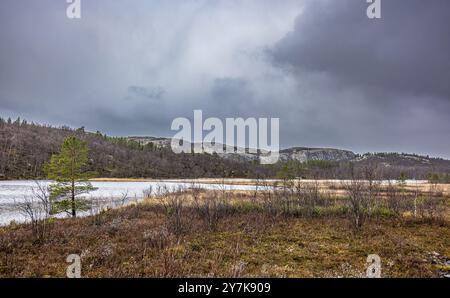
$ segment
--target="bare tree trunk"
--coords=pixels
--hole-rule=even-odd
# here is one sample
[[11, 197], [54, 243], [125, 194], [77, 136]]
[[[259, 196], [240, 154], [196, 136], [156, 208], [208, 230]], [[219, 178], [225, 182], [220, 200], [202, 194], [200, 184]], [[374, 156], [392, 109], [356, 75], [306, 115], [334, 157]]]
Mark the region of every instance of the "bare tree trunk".
[[417, 179], [416, 182], [415, 194], [414, 201], [414, 218], [418, 217], [417, 216], [417, 202], [418, 192]]
[[76, 213], [75, 198], [75, 182], [72, 178], [72, 196], [71, 200], [72, 206], [72, 217], [76, 217]]

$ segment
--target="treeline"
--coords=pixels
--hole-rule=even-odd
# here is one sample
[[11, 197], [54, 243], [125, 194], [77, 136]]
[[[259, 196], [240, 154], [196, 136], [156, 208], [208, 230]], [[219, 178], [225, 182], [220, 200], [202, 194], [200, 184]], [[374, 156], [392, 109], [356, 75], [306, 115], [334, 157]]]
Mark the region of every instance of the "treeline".
[[109, 137], [99, 132], [95, 133], [86, 132], [84, 128], [74, 129], [64, 126], [59, 128], [32, 123], [19, 119], [13, 121], [0, 118], [0, 179], [25, 179], [44, 178], [43, 165], [50, 160], [51, 155], [58, 151], [64, 139], [70, 135], [74, 135], [88, 143], [89, 149], [89, 170], [94, 171], [101, 177], [130, 178], [146, 177], [151, 178], [187, 178], [210, 177], [241, 177], [272, 176], [271, 169], [265, 168], [257, 164], [240, 162], [222, 159], [216, 155], [202, 154], [175, 154], [168, 148], [157, 148], [151, 145], [144, 145], [126, 138]]
[[381, 158], [376, 154], [372, 154], [364, 159], [359, 159], [352, 161], [343, 161], [313, 160], [304, 162], [294, 161], [290, 161], [276, 164], [271, 166], [276, 178], [281, 179], [292, 179], [296, 178], [313, 179], [352, 179], [356, 178], [365, 179], [366, 171], [371, 171], [374, 175], [373, 179], [407, 180], [409, 179], [428, 180], [432, 183], [450, 183], [450, 161], [441, 159], [429, 159], [429, 163], [424, 164], [417, 162], [412, 164], [409, 160], [405, 161], [401, 154], [397, 154], [396, 158], [390, 157], [389, 162], [385, 159]]

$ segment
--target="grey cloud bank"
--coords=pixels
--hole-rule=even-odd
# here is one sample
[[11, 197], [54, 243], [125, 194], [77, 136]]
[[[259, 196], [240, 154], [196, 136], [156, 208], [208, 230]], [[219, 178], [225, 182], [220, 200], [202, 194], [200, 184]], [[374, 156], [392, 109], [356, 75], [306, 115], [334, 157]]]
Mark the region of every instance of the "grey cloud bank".
[[398, 151], [422, 153], [450, 158], [450, 83], [450, 2], [443, 0], [412, 0], [382, 1], [382, 20], [369, 20], [366, 16], [366, 0], [316, 1], [205, 1], [82, 1], [82, 17], [79, 21], [66, 19], [66, 1], [3, 0], [0, 6], [0, 116], [19, 116], [48, 123], [81, 126], [115, 135], [174, 135], [170, 128], [172, 120], [177, 117], [191, 117], [194, 109], [202, 109], [206, 117], [280, 117], [280, 143], [284, 147], [295, 145], [337, 147], [360, 151]]

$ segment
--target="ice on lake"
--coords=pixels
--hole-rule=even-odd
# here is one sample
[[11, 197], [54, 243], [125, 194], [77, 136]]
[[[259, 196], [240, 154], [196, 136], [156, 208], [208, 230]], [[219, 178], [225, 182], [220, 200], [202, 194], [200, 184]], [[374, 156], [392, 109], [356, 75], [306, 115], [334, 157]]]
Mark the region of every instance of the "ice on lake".
[[[121, 182], [92, 182], [92, 186], [98, 189], [87, 194], [80, 195], [80, 197], [94, 201], [100, 202], [109, 207], [115, 207], [122, 206], [124, 202], [117, 202], [126, 196], [127, 202], [134, 201], [138, 201], [144, 199], [144, 193], [151, 189], [153, 194], [157, 191], [158, 187], [164, 187], [169, 191], [173, 191], [181, 188], [188, 188], [193, 186], [193, 183], [170, 182]], [[19, 207], [20, 204], [35, 197], [36, 193], [39, 193], [38, 183], [43, 187], [50, 185], [52, 181], [42, 181], [21, 180], [17, 181], [0, 181], [0, 225], [8, 225], [11, 221], [20, 222], [26, 221], [25, 215], [20, 212]], [[239, 185], [205, 184], [195, 183], [195, 187], [207, 189], [244, 190], [252, 190], [255, 186]], [[89, 215], [88, 212], [83, 215]]]

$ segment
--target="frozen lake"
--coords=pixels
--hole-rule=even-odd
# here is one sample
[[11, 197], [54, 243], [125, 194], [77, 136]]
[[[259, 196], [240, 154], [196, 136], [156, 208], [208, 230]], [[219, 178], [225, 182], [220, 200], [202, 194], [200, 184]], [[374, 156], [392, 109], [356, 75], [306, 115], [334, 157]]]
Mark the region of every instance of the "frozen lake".
[[[228, 190], [254, 190], [256, 186], [248, 185], [237, 185], [221, 184], [220, 179], [211, 184], [217, 180], [209, 181], [211, 183], [197, 183], [193, 184], [184, 180], [178, 181], [154, 181], [132, 182], [121, 181], [107, 182], [93, 181], [92, 185], [98, 189], [87, 194], [78, 196], [93, 201], [93, 208], [89, 212], [79, 213], [80, 216], [93, 214], [105, 207], [116, 208], [134, 201], [136, 202], [144, 198], [144, 191], [152, 190], [152, 194], [156, 193], [158, 187], [166, 187], [168, 191], [173, 191], [181, 188], [188, 188], [193, 186], [205, 189]], [[0, 225], [8, 225], [11, 221], [20, 222], [25, 222], [26, 218], [19, 209], [20, 204], [35, 197], [35, 194], [39, 192], [36, 181], [28, 180], [20, 180], [18, 181], [0, 181]], [[412, 185], [427, 183], [427, 181], [421, 181], [409, 180], [405, 183]], [[321, 180], [321, 182], [334, 183], [338, 183], [347, 182], [344, 180]], [[52, 181], [37, 181], [41, 186], [45, 187], [49, 185]], [[314, 180], [301, 180], [304, 182], [314, 182]], [[382, 184], [387, 184], [389, 181], [381, 181]], [[266, 180], [266, 182], [273, 182], [276, 180]], [[122, 200], [125, 194], [127, 200]], [[390, 181], [392, 183], [399, 183], [396, 181]], [[264, 188], [259, 185], [259, 189]]]
[[[170, 191], [176, 190], [180, 188], [189, 188], [195, 184], [190, 183], [176, 182], [121, 182], [92, 182], [92, 185], [98, 189], [87, 194], [81, 195], [79, 197], [89, 199], [95, 202], [101, 202], [102, 207], [113, 207], [122, 206], [123, 202], [120, 199], [126, 194], [127, 199], [125, 203], [142, 200], [144, 196], [144, 191], [152, 190], [153, 195], [160, 186], [166, 187]], [[35, 181], [21, 180], [19, 181], [0, 181], [0, 225], [8, 225], [11, 221], [22, 222], [27, 218], [20, 212], [18, 206], [22, 203], [33, 198], [38, 191], [38, 186]], [[254, 186], [240, 185], [228, 185], [195, 183], [196, 187], [207, 189], [245, 190], [251, 190], [255, 188]], [[45, 187], [49, 185], [52, 181], [39, 181], [40, 185]], [[85, 213], [81, 215], [88, 215], [91, 213]]]

